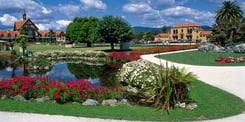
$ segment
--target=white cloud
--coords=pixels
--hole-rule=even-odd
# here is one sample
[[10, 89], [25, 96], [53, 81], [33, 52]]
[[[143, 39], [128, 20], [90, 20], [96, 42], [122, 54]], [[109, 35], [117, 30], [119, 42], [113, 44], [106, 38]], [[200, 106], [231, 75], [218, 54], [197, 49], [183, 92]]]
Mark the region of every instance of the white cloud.
[[169, 19], [170, 20], [178, 19], [179, 22], [184, 22], [188, 23], [189, 22], [193, 22], [198, 24], [207, 25], [212, 25], [214, 22], [215, 13], [214, 13], [207, 11], [202, 11], [186, 7], [180, 6], [176, 6], [171, 8], [165, 9], [161, 11], [161, 15], [167, 20]]
[[69, 25], [72, 21], [66, 20], [59, 20], [55, 22], [61, 26], [65, 27]]
[[80, 12], [80, 6], [78, 5], [74, 5], [70, 4], [64, 5], [59, 4], [58, 7], [58, 11], [63, 14], [69, 17], [73, 17], [78, 13]]
[[80, 0], [80, 2], [84, 5], [83, 8], [85, 10], [104, 10], [108, 7], [107, 6], [106, 4], [101, 1], [103, 0]]
[[152, 12], [153, 10], [148, 4], [142, 3], [137, 3], [139, 4], [134, 3], [130, 3], [123, 6], [123, 11], [130, 13], [144, 14]]
[[15, 17], [8, 14], [4, 14], [3, 17], [0, 17], [0, 23], [2, 23], [2, 25], [7, 26], [12, 26], [15, 21], [17, 21], [17, 17], [16, 19]]
[[73, 21], [65, 20], [56, 20], [58, 21], [53, 21], [49, 23], [36, 24], [38, 25], [36, 26], [40, 29], [39, 30], [43, 31], [47, 31], [51, 29], [54, 30], [63, 30]]
[[0, 0], [2, 1], [0, 2], [5, 4], [0, 4], [0, 11], [5, 11], [5, 13], [7, 13], [15, 15], [19, 17], [19, 19], [22, 19], [21, 14], [24, 9], [25, 9], [27, 13], [27, 17], [30, 18], [36, 18], [40, 19], [48, 16], [52, 14], [52, 10], [42, 5], [42, 4], [32, 0]]
[[52, 10], [50, 10], [44, 7], [40, 7], [42, 8], [42, 13], [44, 14], [48, 14], [52, 13]]

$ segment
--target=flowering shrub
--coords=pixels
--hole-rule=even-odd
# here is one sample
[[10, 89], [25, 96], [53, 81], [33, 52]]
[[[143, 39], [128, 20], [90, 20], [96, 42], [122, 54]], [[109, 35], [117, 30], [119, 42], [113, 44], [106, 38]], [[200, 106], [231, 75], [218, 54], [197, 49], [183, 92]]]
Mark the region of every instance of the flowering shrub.
[[114, 60], [123, 62], [136, 61], [142, 58], [139, 57], [141, 56], [137, 54], [130, 52], [132, 53], [120, 52], [112, 52], [109, 54], [105, 56], [111, 58]]
[[141, 88], [153, 86], [156, 84], [157, 80], [153, 74], [155, 74], [157, 73], [153, 71], [157, 71], [157, 66], [145, 60], [141, 59], [140, 60], [131, 62], [125, 63], [120, 71], [119, 70], [120, 81], [133, 86], [136, 87]]
[[0, 81], [0, 95], [5, 95], [9, 97], [17, 95], [21, 95], [27, 99], [43, 97], [44, 96], [49, 96], [51, 100], [55, 100], [59, 103], [74, 102], [82, 102], [89, 98], [91, 99], [95, 99], [99, 101], [101, 101], [104, 99], [118, 98], [119, 96], [118, 89], [114, 87], [110, 87], [96, 86], [89, 84], [87, 81], [83, 80], [66, 82], [56, 81], [52, 81], [47, 77], [34, 77], [24, 76], [20, 76], [18, 77], [12, 78], [8, 80]]
[[137, 49], [133, 49], [131, 52], [135, 54], [141, 55], [148, 54], [161, 53], [174, 51], [183, 50], [190, 49], [194, 49], [198, 48], [198, 45], [171, 45], [169, 46], [165, 46], [157, 47], [149, 48]]
[[232, 62], [236, 63], [241, 62], [245, 62], [245, 57], [236, 58], [234, 57], [219, 57], [214, 60], [215, 62], [226, 63], [232, 63]]

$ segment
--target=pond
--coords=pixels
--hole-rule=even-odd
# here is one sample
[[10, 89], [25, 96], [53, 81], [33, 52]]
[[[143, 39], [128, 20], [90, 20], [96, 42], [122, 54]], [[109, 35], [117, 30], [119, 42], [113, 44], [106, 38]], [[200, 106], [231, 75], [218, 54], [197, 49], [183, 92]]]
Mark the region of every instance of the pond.
[[[90, 65], [83, 63], [72, 63], [60, 62], [62, 63], [57, 63], [53, 65], [50, 71], [39, 73], [32, 72], [28, 71], [28, 75], [32, 77], [39, 76], [43, 77], [47, 76], [52, 80], [59, 80], [64, 82], [69, 81], [79, 80], [82, 79], [87, 80], [90, 84], [94, 85], [111, 86], [117, 86], [118, 82], [117, 81], [116, 74], [118, 69], [110, 67], [111, 66], [105, 65]], [[14, 72], [12, 68], [8, 67], [4, 69], [0, 69], [0, 80], [4, 79], [8, 79], [12, 77], [13, 76], [19, 76], [24, 74], [24, 69], [22, 68], [17, 68]]]

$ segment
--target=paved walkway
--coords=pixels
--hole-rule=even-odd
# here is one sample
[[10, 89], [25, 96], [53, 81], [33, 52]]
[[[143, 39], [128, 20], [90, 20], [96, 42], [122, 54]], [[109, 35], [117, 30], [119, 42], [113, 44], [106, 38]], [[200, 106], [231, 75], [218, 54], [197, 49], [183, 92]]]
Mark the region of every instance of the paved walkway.
[[[192, 72], [197, 75], [200, 80], [206, 83], [224, 90], [233, 94], [241, 98], [245, 101], [245, 66], [233, 67], [225, 67], [203, 66], [197, 66], [181, 64], [176, 63], [167, 61], [169, 65], [174, 65], [180, 67], [185, 67], [190, 72]], [[125, 120], [118, 120], [102, 119], [90, 118], [78, 117], [74, 117], [58, 115], [49, 115], [35, 114], [25, 113], [5, 112], [0, 112], [0, 121], [3, 122], [129, 122]], [[245, 122], [245, 113], [242, 113], [242, 114], [234, 116], [221, 119], [212, 120], [208, 120], [208, 122]], [[153, 57], [159, 54], [152, 54], [150, 55], [143, 55], [142, 58], [146, 60], [148, 60], [157, 64], [165, 64], [166, 62], [165, 60], [161, 60], [157, 58]], [[175, 52], [169, 52], [172, 53], [177, 53]], [[182, 51], [178, 51], [176, 52], [180, 52]]]
[[[239, 97], [245, 101], [245, 66], [234, 67], [230, 66], [223, 67], [215, 66], [198, 66], [183, 64], [172, 62], [154, 57], [160, 54], [151, 54], [149, 55], [143, 55], [142, 58], [143, 59], [150, 61], [159, 65], [168, 63], [169, 66], [173, 65], [178, 67], [180, 68], [184, 67], [188, 70], [186, 71], [192, 72], [198, 76], [198, 79], [206, 83], [216, 87], [222, 89]], [[234, 116], [221, 119], [211, 120], [207, 121], [210, 122], [245, 122], [245, 112], [242, 113], [242, 114]], [[163, 54], [168, 54], [182, 52], [184, 51], [178, 51], [174, 52], [162, 53]], [[190, 51], [194, 51], [192, 50], [187, 50]]]

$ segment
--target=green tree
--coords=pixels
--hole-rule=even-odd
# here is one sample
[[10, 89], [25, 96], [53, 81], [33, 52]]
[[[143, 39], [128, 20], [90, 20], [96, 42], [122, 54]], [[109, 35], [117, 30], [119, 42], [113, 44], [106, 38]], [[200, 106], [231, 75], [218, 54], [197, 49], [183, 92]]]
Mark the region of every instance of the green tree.
[[78, 17], [74, 18], [73, 22], [68, 25], [66, 32], [67, 37], [71, 40], [70, 41], [77, 43], [79, 42], [83, 42], [87, 43], [87, 46], [90, 47], [92, 42], [94, 42], [98, 41], [98, 37], [99, 38], [96, 33], [96, 29], [99, 19], [95, 17], [88, 17], [90, 18], [84, 17]]
[[18, 36], [19, 41], [20, 39], [20, 46], [22, 49], [23, 56], [25, 56], [26, 49], [27, 47], [27, 43], [26, 43], [28, 39], [29, 38], [25, 35], [20, 35], [21, 36]]
[[128, 22], [127, 22], [122, 18], [117, 16], [107, 15], [108, 16], [104, 16], [99, 22], [97, 27], [97, 31], [101, 38], [101, 41], [103, 41], [111, 44], [111, 50], [114, 50], [114, 43], [117, 43], [119, 41], [127, 41], [131, 40], [133, 35], [133, 31], [131, 27]]
[[162, 33], [166, 33], [167, 31], [167, 26], [165, 24], [161, 29]]
[[154, 40], [154, 34], [150, 32], [146, 32], [148, 33], [145, 33], [144, 37], [143, 35], [144, 40], [150, 41]]
[[237, 42], [241, 41], [240, 27], [241, 19], [243, 18], [243, 14], [244, 14], [240, 7], [234, 2], [229, 0], [230, 1], [224, 1], [223, 3], [223, 7], [217, 10], [216, 15], [216, 23], [217, 24], [213, 25], [213, 33], [211, 37], [212, 40], [219, 42], [219, 43], [221, 46], [225, 46], [225, 45], [233, 42]]

